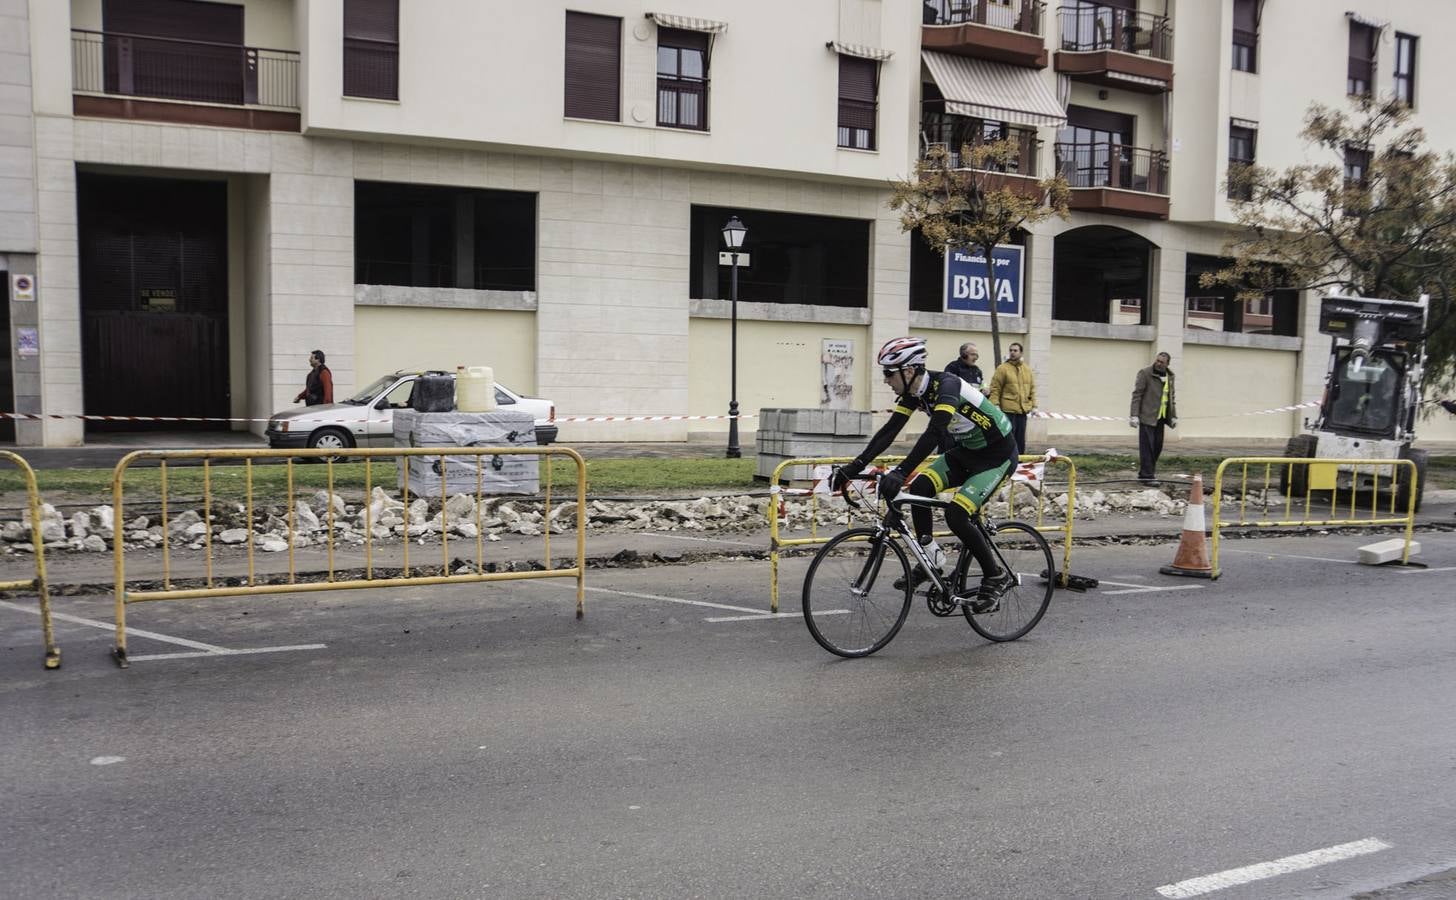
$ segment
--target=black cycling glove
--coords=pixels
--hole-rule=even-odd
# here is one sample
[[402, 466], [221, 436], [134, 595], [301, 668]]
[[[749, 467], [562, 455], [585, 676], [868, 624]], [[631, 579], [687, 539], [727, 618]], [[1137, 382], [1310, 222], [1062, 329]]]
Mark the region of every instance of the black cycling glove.
[[906, 475], [897, 469], [891, 469], [883, 474], [880, 479], [878, 488], [881, 499], [887, 502], [893, 500], [903, 487]]

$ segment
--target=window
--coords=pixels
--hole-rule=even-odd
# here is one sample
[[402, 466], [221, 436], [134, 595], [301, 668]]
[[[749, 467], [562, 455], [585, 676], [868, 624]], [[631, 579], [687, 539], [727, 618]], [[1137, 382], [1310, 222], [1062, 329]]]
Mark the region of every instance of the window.
[[1122, 325], [1150, 324], [1151, 304], [1143, 301], [1149, 296], [1152, 280], [1153, 245], [1137, 234], [1112, 226], [1095, 225], [1064, 232], [1055, 238], [1053, 256], [1053, 319]]
[[1354, 96], [1372, 96], [1372, 86], [1374, 78], [1375, 52], [1376, 40], [1378, 33], [1375, 28], [1352, 20], [1349, 24], [1349, 54], [1347, 74], [1347, 94]]
[[869, 285], [870, 223], [865, 220], [694, 205], [691, 211], [689, 288], [694, 299], [730, 299], [731, 266], [719, 266], [718, 255], [722, 247], [721, 227], [735, 214], [749, 227], [746, 246], [751, 265], [738, 267], [739, 300], [747, 301], [857, 308], [868, 307]]
[[1371, 150], [1353, 145], [1346, 144], [1344, 154], [1345, 170], [1344, 174], [1346, 183], [1352, 185], [1365, 185], [1371, 160]]
[[565, 82], [564, 114], [568, 117], [620, 122], [620, 45], [621, 19], [568, 11], [566, 15]]
[[1135, 173], [1133, 143], [1135, 117], [1080, 106], [1068, 106], [1068, 124], [1059, 129], [1056, 148], [1058, 167], [1072, 187], [1118, 187], [1140, 189], [1147, 187], [1147, 173]]
[[345, 96], [393, 100], [398, 100], [398, 0], [344, 0], [343, 92]]
[[657, 52], [658, 104], [657, 124], [661, 126], [700, 130], [708, 130], [708, 64], [709, 36], [705, 33], [660, 27]]
[[1395, 97], [1407, 107], [1413, 108], [1415, 97], [1415, 72], [1417, 41], [1415, 36], [1397, 33], [1393, 77]]
[[1185, 282], [1185, 329], [1195, 331], [1293, 336], [1297, 334], [1298, 292], [1293, 290], [1274, 290], [1261, 297], [1239, 302], [1235, 288], [1225, 285], [1203, 287], [1200, 283], [1200, 276], [1232, 266], [1234, 260], [1226, 258], [1189, 254], [1186, 259]]
[[485, 290], [529, 291], [535, 288], [536, 231], [535, 194], [526, 193], [356, 181], [355, 194], [355, 283], [420, 287], [440, 287]]
[[875, 131], [877, 101], [878, 63], [872, 60], [841, 55], [839, 61], [838, 146], [871, 151], [876, 148]]
[[1253, 128], [1231, 125], [1229, 133], [1229, 176], [1228, 195], [1229, 199], [1247, 200], [1251, 199], [1251, 186], [1247, 184], [1235, 184], [1234, 179], [1237, 167], [1252, 166], [1255, 160], [1256, 140], [1256, 132]]
[[1253, 73], [1257, 71], [1257, 32], [1258, 0], [1234, 0], [1232, 40], [1232, 66], [1235, 70]]

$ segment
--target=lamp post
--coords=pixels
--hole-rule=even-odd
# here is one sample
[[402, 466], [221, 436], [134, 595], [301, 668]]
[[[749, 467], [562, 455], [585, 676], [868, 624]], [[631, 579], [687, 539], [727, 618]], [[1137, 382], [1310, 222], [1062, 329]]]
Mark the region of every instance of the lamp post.
[[726, 458], [741, 458], [738, 423], [739, 410], [736, 392], [737, 344], [736, 336], [738, 289], [738, 258], [746, 233], [746, 228], [735, 215], [722, 228], [723, 239], [731, 256], [731, 286], [730, 291], [731, 323], [729, 431]]

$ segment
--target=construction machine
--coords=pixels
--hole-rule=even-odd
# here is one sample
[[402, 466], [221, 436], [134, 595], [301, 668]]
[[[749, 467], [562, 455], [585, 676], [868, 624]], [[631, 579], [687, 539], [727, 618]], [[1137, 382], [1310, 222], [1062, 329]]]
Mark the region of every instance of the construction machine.
[[[1408, 510], [1413, 491], [1417, 510], [1424, 492], [1427, 452], [1412, 447], [1420, 404], [1424, 356], [1421, 342], [1429, 300], [1405, 301], [1334, 295], [1322, 298], [1319, 331], [1332, 336], [1324, 395], [1316, 418], [1305, 420], [1304, 431], [1288, 441], [1285, 457], [1351, 461], [1284, 467], [1280, 477], [1280, 490], [1299, 499], [1309, 491], [1393, 489], [1396, 512]], [[1410, 459], [1417, 473], [1412, 481], [1408, 467], [1360, 467], [1360, 460]]]

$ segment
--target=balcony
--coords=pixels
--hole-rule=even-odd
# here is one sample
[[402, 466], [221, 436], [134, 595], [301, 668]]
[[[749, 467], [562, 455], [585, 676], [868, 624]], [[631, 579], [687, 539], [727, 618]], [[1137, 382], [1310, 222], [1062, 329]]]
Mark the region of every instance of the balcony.
[[1022, 66], [1045, 68], [1048, 63], [1043, 27], [1045, 4], [1040, 0], [925, 0], [923, 8], [922, 48], [958, 55], [982, 58]]
[[962, 148], [1013, 138], [1017, 142], [1019, 150], [1017, 158], [1008, 165], [994, 170], [1010, 176], [1015, 180], [1035, 179], [1037, 157], [1040, 144], [1035, 129], [1008, 126], [1002, 123], [971, 117], [927, 112], [921, 122], [921, 159], [925, 158], [933, 147], [944, 147], [948, 166], [953, 169], [968, 168], [969, 160], [962, 160]]
[[1059, 10], [1061, 38], [1055, 57], [1055, 70], [1077, 80], [1146, 93], [1162, 93], [1172, 89], [1173, 69], [1171, 59], [1173, 42], [1171, 26], [1165, 16], [1084, 2], [1073, 6], [1064, 6]]
[[73, 107], [75, 115], [108, 117], [267, 130], [300, 131], [298, 52], [132, 34], [74, 29], [72, 33]]
[[1057, 142], [1055, 148], [1057, 170], [1067, 178], [1071, 190], [1070, 207], [1075, 210], [1109, 213], [1146, 218], [1167, 219], [1169, 212], [1167, 155], [1162, 151], [1103, 142], [1093, 143], [1071, 143]]

